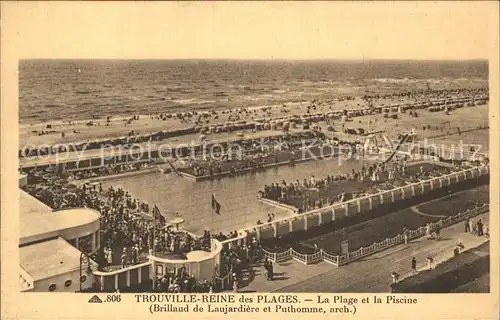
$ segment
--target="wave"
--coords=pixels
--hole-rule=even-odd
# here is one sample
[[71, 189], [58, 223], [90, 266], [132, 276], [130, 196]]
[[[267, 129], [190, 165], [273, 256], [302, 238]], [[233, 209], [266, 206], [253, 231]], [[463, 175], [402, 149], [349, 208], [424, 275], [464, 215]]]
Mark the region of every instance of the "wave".
[[75, 93], [78, 94], [89, 94], [93, 92], [89, 90], [88, 90], [76, 90]]
[[46, 104], [45, 103], [44, 108], [61, 108], [65, 107], [63, 105], [55, 104]]
[[195, 103], [196, 99], [194, 98], [190, 99], [178, 99], [172, 100], [175, 102], [182, 105], [190, 104]]
[[175, 88], [167, 88], [166, 87], [167, 91], [176, 92], [181, 92], [186, 89], [182, 87], [177, 87]]

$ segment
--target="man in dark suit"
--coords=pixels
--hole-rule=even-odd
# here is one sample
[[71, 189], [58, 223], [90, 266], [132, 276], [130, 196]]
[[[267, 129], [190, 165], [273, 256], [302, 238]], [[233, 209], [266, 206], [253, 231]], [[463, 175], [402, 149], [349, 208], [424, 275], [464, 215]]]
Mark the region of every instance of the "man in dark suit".
[[417, 273], [416, 262], [416, 258], [414, 257], [412, 257], [411, 262], [412, 271], [415, 275]]

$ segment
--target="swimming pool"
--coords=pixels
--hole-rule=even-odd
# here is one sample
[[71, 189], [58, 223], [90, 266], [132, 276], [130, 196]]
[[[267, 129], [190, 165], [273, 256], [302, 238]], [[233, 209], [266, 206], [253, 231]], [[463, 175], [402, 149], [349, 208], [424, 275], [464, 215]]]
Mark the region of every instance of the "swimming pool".
[[[103, 187], [107, 188], [111, 185], [115, 188], [122, 188], [126, 190], [134, 197], [151, 204], [156, 204], [167, 220], [172, 219], [177, 211], [186, 221], [182, 227], [191, 232], [199, 233], [206, 229], [212, 232], [228, 232], [255, 225], [258, 219], [266, 223], [268, 214], [274, 213], [276, 219], [292, 215], [292, 212], [263, 203], [257, 198], [257, 191], [263, 188], [265, 184], [282, 181], [293, 181], [310, 177], [314, 175], [319, 178], [331, 174], [350, 172], [354, 169], [360, 169], [363, 164], [360, 160], [346, 160], [341, 163], [335, 158], [330, 160], [317, 160], [304, 163], [299, 163], [294, 166], [283, 166], [261, 172], [224, 178], [219, 180], [196, 182], [190, 179], [180, 177], [172, 173], [166, 175], [159, 173], [153, 173], [127, 177], [103, 182]], [[221, 205], [220, 215], [213, 213], [211, 207], [211, 199], [212, 193]]]

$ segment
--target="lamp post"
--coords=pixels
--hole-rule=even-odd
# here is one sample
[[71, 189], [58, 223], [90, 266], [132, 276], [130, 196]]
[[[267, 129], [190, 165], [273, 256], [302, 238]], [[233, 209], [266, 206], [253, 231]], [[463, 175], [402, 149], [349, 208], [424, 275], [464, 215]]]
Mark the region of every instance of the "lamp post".
[[[86, 275], [83, 274], [83, 268], [85, 264], [87, 265], [86, 272], [87, 275], [89, 275], [93, 272], [92, 271], [90, 264], [90, 260], [87, 254], [83, 252], [81, 252], [80, 257], [80, 273], [79, 284], [80, 292], [82, 292], [82, 284], [85, 280], [86, 282]], [[85, 275], [85, 279], [84, 277]]]

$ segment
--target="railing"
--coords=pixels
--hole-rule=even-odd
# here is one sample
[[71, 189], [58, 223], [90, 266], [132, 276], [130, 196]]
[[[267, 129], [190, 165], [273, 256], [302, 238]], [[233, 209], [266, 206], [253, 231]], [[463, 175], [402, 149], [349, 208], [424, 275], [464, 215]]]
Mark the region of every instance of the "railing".
[[239, 246], [244, 245], [248, 236], [248, 231], [246, 230], [239, 230], [238, 232], [238, 236], [234, 238], [227, 239], [219, 242], [222, 244], [223, 248], [227, 249], [231, 249], [236, 246]]
[[287, 260], [289, 255], [294, 250], [290, 249], [284, 252], [278, 253], [275, 256], [275, 262], [279, 262]]
[[[404, 188], [420, 186], [424, 183], [432, 181], [435, 182], [449, 178], [452, 184], [460, 180], [465, 181], [466, 173], [470, 172], [472, 173], [477, 172], [477, 176], [471, 174], [474, 177], [489, 173], [489, 166], [476, 167], [433, 178], [393, 189], [335, 204], [334, 205], [313, 210], [299, 215], [282, 219], [245, 229], [239, 230], [238, 237], [229, 239], [219, 242], [222, 246], [230, 248], [246, 244], [248, 236], [252, 230], [257, 232], [258, 237], [260, 231], [271, 228], [276, 232], [278, 224], [290, 223], [300, 218], [307, 219], [311, 216], [320, 215], [327, 210], [333, 210], [342, 208], [350, 204], [355, 204], [359, 201], [382, 196], [387, 195], [391, 196], [391, 192], [400, 191]], [[401, 234], [391, 239], [387, 239], [380, 243], [375, 243], [366, 248], [361, 248], [356, 251], [343, 255], [333, 255], [321, 249], [317, 252], [310, 255], [297, 252], [291, 248], [283, 252], [275, 253], [263, 250], [263, 256], [274, 262], [281, 262], [292, 258], [307, 265], [322, 259], [336, 266], [340, 266], [403, 242], [405, 238]], [[442, 228], [453, 224], [470, 216], [476, 215], [485, 211], [490, 205], [483, 205], [483, 206], [443, 219], [431, 224], [431, 229]], [[151, 260], [141, 264], [131, 266], [108, 272], [102, 271], [93, 271], [94, 275], [100, 277], [115, 276], [148, 266], [152, 264], [152, 260], [166, 260], [155, 257]], [[422, 236], [426, 232], [425, 228], [422, 227], [408, 232], [408, 238], [410, 239]], [[221, 278], [216, 278], [224, 283], [232, 276], [229, 274]], [[405, 199], [413, 196], [405, 194]], [[435, 188], [440, 185], [434, 184]], [[171, 261], [177, 263], [180, 261]]]
[[[276, 263], [291, 259], [294, 259], [307, 265], [308, 264], [321, 260], [331, 263], [337, 267], [351, 262], [405, 242], [405, 238], [403, 234], [399, 234], [392, 238], [387, 238], [381, 242], [376, 242], [367, 247], [362, 247], [355, 251], [340, 255], [333, 255], [322, 249], [313, 254], [302, 254], [296, 251], [292, 248], [280, 253], [271, 252], [263, 249], [263, 256]], [[453, 225], [457, 222], [480, 214], [486, 212], [489, 208], [489, 204], [483, 204], [481, 206], [465, 211], [430, 224], [430, 230], [432, 231]], [[407, 239], [409, 240], [424, 236], [427, 231], [425, 227], [420, 227], [416, 229], [407, 231]]]
[[[303, 254], [299, 253], [292, 249], [289, 249], [292, 258], [305, 264], [307, 264], [307, 254]], [[282, 255], [281, 260], [285, 260], [285, 256], [283, 256]], [[275, 262], [279, 262], [279, 259], [278, 261]]]
[[[320, 214], [326, 210], [339, 210], [343, 209], [347, 206], [352, 205], [356, 206], [358, 202], [365, 201], [376, 200], [375, 203], [379, 203], [378, 201], [380, 197], [384, 197], [384, 204], [387, 199], [391, 202], [392, 192], [400, 192], [400, 194], [404, 194], [404, 200], [413, 197], [413, 192], [408, 193], [408, 190], [414, 190], [415, 195], [420, 195], [429, 191], [432, 183], [432, 190], [440, 188], [440, 180], [443, 186], [448, 186], [448, 179], [451, 184], [489, 174], [489, 165], [484, 165], [465, 169], [425, 180], [420, 181], [402, 186], [361, 197], [338, 203], [325, 207], [311, 210], [301, 214], [276, 220], [244, 229], [247, 233], [256, 232], [258, 240], [260, 240], [260, 232], [270, 228], [272, 228], [276, 234], [276, 230], [279, 225], [285, 223], [292, 223], [295, 219], [299, 218], [307, 219], [308, 216]], [[430, 187], [424, 189], [422, 193], [422, 185]], [[466, 174], [470, 173], [470, 177], [471, 178]]]
[[150, 261], [139, 264], [133, 265], [115, 270], [111, 271], [103, 271], [95, 270], [94, 269], [93, 274], [97, 276], [112, 276], [127, 272], [147, 266], [151, 265], [153, 263]]
[[228, 289], [231, 288], [231, 284], [233, 280], [232, 271], [231, 269], [225, 276], [221, 277], [216, 275], [215, 277], [214, 275], [214, 280], [216, 288], [220, 289], [220, 291], [223, 291]]

